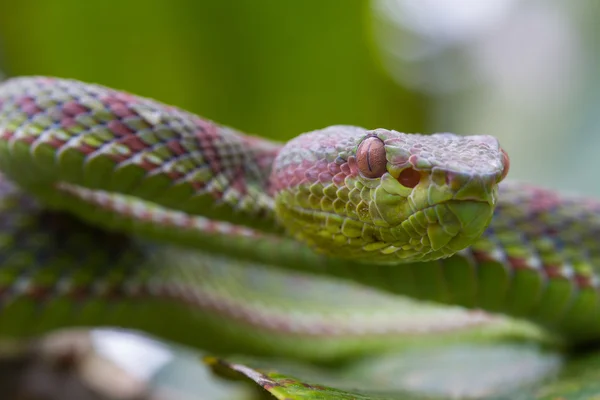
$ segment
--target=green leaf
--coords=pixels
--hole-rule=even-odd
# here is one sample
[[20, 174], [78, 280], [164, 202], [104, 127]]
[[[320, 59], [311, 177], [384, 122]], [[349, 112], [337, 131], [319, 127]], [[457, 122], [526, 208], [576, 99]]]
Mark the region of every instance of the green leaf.
[[345, 365], [326, 366], [280, 360], [240, 357], [222, 358], [206, 357], [205, 361], [218, 375], [232, 379], [246, 378], [279, 399], [286, 400], [315, 399], [406, 400], [491, 398], [500, 399], [535, 398], [559, 383], [556, 379], [565, 361], [560, 353], [545, 350], [532, 342], [509, 342], [496, 344], [491, 343], [430, 346], [364, 358]]

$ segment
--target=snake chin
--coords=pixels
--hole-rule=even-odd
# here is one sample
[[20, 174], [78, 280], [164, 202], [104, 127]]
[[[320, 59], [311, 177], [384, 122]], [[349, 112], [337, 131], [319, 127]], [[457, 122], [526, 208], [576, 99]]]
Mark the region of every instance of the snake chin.
[[424, 257], [412, 258], [407, 261], [428, 261], [448, 257], [466, 248], [481, 236], [490, 223], [493, 216], [494, 208], [493, 204], [485, 201], [471, 200], [450, 200], [423, 209], [416, 212], [408, 218], [412, 226], [421, 221], [426, 220], [427, 222], [424, 227], [426, 234], [421, 241], [428, 249], [419, 250], [424, 253]]
[[493, 205], [487, 202], [471, 200], [450, 200], [415, 211], [409, 215], [400, 223], [392, 226], [366, 219], [362, 221], [358, 219], [328, 211], [309, 209], [297, 206], [291, 207], [279, 204], [278, 213], [288, 232], [298, 240], [305, 243], [319, 253], [340, 258], [376, 263], [405, 263], [419, 261], [429, 261], [448, 257], [467, 247], [482, 235], [491, 220], [493, 213]]

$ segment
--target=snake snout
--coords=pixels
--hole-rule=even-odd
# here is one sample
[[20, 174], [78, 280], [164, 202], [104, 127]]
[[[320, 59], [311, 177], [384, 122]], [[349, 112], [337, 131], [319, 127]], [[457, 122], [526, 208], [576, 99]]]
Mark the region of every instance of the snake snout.
[[498, 181], [496, 175], [479, 175], [481, 176], [458, 175], [448, 174], [448, 186], [453, 194], [452, 199], [458, 201], [468, 201], [481, 202], [493, 205], [496, 203], [497, 182]]
[[493, 216], [494, 208], [490, 203], [475, 201], [454, 201], [448, 203], [447, 207], [456, 218], [460, 227], [459, 233], [457, 234], [451, 247], [455, 251], [461, 250], [471, 244], [475, 239], [479, 238], [490, 223]]
[[[433, 259], [447, 256], [467, 247], [481, 236], [491, 221], [497, 201], [498, 180], [498, 169], [476, 173], [450, 167], [434, 167], [426, 189], [427, 197], [426, 206], [424, 210], [430, 224], [427, 228], [427, 243], [430, 247], [429, 258]], [[417, 204], [419, 198], [418, 193], [412, 193]]]

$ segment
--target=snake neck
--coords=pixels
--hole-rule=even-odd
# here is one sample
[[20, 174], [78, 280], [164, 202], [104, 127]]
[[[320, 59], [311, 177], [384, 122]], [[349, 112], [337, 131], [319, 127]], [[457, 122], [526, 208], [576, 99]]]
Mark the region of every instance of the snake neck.
[[101, 86], [54, 78], [29, 77], [8, 80], [0, 86], [0, 166], [6, 175], [52, 207], [66, 210], [88, 220], [114, 226], [119, 210], [106, 210], [110, 205], [136, 202], [133, 207], [141, 220], [152, 216], [154, 207], [181, 211], [186, 214], [229, 222], [269, 231], [278, 231], [268, 186], [268, 178], [274, 158], [281, 146], [268, 140], [245, 135], [232, 129], [201, 118], [178, 108]]

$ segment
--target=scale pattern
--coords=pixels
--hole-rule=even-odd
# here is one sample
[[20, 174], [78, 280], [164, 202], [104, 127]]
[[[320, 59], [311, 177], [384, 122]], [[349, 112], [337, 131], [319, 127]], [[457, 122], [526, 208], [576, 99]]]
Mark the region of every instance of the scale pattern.
[[[273, 159], [280, 146], [271, 142], [242, 134], [174, 107], [164, 105], [154, 101], [96, 85], [85, 84], [77, 81], [39, 77], [13, 79], [0, 86], [0, 137], [4, 160], [9, 160], [11, 156], [22, 157], [32, 166], [36, 166], [41, 176], [51, 170], [61, 170], [60, 181], [64, 184], [82, 185], [96, 189], [115, 190], [168, 205], [176, 204], [191, 213], [214, 213], [205, 206], [209, 203], [227, 206], [223, 214], [249, 215], [260, 221], [271, 218], [271, 200], [264, 192]], [[39, 186], [40, 176], [32, 183], [6, 163], [7, 174], [24, 186]], [[57, 179], [55, 175], [46, 179]]]
[[[600, 207], [592, 201], [562, 197], [548, 191], [510, 183], [498, 184], [507, 173], [508, 161], [495, 139], [485, 136], [461, 138], [447, 133], [425, 137], [380, 129], [368, 132], [361, 128], [337, 126], [301, 136], [284, 146], [248, 136], [167, 105], [99, 86], [52, 78], [17, 78], [0, 85], [0, 168], [11, 178], [51, 207], [62, 209], [102, 226], [190, 245], [236, 260], [344, 277], [396, 293], [526, 318], [578, 342], [600, 338], [600, 307], [597, 272], [599, 255], [593, 244], [598, 232]], [[356, 165], [356, 148], [365, 137], [376, 137], [384, 143], [387, 164], [385, 174], [377, 179], [363, 177]], [[241, 315], [263, 327], [269, 324], [255, 308], [247, 314], [243, 305], [217, 306], [193, 291], [202, 285], [185, 275], [191, 284], [177, 294], [187, 302], [196, 301], [235, 320]], [[120, 268], [102, 272], [115, 284], [127, 283], [127, 290], [135, 292], [156, 270], [145, 265], [139, 281], [128, 279]], [[274, 212], [290, 232], [324, 254], [319, 255], [281, 234]], [[404, 187], [399, 176], [405, 168], [414, 169], [421, 177], [414, 187]], [[62, 272], [50, 270], [44, 276], [51, 294], [58, 290]], [[103, 286], [93, 267], [79, 271], [90, 284]], [[185, 263], [192, 264], [179, 249], [159, 263], [164, 266], [180, 254]], [[7, 291], [23, 288], [22, 279], [7, 280]], [[275, 324], [287, 333], [301, 325], [290, 320], [288, 325]], [[162, 298], [148, 286], [146, 303]], [[2, 313], [6, 321], [19, 320], [18, 313]], [[180, 339], [194, 334], [176, 329], [174, 334]], [[181, 320], [190, 320], [190, 313], [179, 313]], [[202, 218], [221, 220], [215, 225]], [[170, 278], [157, 273], [166, 283]]]
[[[265, 265], [187, 249], [134, 240], [121, 234], [106, 232], [84, 223], [65, 213], [44, 210], [37, 201], [18, 190], [4, 178], [0, 178], [0, 336], [28, 337], [64, 327], [83, 326], [113, 326], [136, 329], [187, 345], [233, 352], [285, 354], [302, 358], [337, 357], [349, 354], [381, 350], [416, 336], [451, 333], [488, 325], [498, 320], [481, 313], [425, 306], [374, 291], [360, 285], [346, 284], [297, 272], [281, 271]], [[160, 315], [169, 315], [166, 325]], [[223, 343], [212, 343], [216, 336]]]

